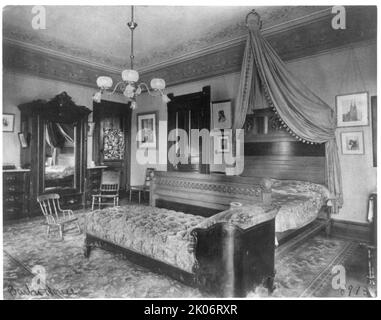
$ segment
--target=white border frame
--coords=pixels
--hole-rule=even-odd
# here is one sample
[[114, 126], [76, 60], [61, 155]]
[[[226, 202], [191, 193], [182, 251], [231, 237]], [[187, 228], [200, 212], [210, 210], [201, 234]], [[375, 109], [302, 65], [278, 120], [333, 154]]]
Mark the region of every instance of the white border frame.
[[[337, 127], [346, 127], [361, 126], [365, 126], [369, 125], [369, 96], [368, 92], [356, 92], [358, 93], [353, 93], [341, 95], [337, 95], [336, 98], [336, 113]], [[342, 107], [341, 101], [344, 97], [347, 98], [351, 96], [353, 96], [353, 98], [361, 99], [365, 99], [366, 101], [366, 108], [361, 109], [361, 110], [365, 115], [363, 116], [361, 121], [350, 121], [346, 122], [342, 121], [343, 109], [342, 111], [343, 105]]]

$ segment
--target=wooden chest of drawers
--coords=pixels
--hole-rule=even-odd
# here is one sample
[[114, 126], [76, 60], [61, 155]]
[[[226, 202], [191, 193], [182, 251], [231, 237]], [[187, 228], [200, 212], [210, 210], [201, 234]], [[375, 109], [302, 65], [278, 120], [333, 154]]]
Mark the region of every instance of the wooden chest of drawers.
[[30, 174], [29, 170], [4, 170], [3, 173], [3, 217], [4, 221], [12, 220], [17, 219], [24, 218], [29, 216], [29, 191], [30, 179], [29, 181]]

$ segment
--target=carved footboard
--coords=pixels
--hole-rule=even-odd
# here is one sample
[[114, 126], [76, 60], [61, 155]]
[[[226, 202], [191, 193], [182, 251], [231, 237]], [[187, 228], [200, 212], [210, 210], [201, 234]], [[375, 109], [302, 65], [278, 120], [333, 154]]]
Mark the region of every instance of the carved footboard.
[[245, 297], [249, 291], [254, 290], [256, 285], [264, 284], [271, 294], [273, 287], [273, 282], [275, 273], [274, 266], [274, 262], [275, 246], [274, 242], [275, 232], [275, 218], [245, 230], [235, 225], [225, 222], [216, 224], [206, 229], [194, 229], [191, 234], [196, 238], [195, 251], [197, 262], [194, 272], [196, 276], [196, 280], [200, 289], [215, 295], [222, 297]]
[[173, 266], [128, 249], [94, 235], [86, 234], [84, 249], [84, 257], [88, 257], [93, 246], [123, 254], [131, 261], [159, 273], [167, 275], [188, 285], [198, 287], [201, 291], [213, 296], [224, 297], [245, 297], [249, 291], [254, 290], [256, 285], [264, 284], [271, 293], [273, 287], [274, 269], [274, 257], [275, 249], [274, 242], [275, 218], [245, 230], [235, 225], [225, 222], [217, 223], [205, 229], [199, 228], [192, 230], [191, 234], [194, 240], [192, 247], [197, 261], [193, 268], [193, 274]]

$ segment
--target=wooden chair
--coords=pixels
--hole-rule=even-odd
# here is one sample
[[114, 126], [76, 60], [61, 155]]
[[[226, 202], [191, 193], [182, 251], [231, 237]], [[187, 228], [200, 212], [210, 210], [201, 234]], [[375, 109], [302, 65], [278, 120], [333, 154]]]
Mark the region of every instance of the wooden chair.
[[150, 182], [155, 169], [153, 168], [147, 168], [146, 171], [145, 176], [145, 180], [143, 185], [127, 186], [127, 189], [129, 189], [129, 200], [131, 203], [132, 199], [132, 192], [134, 191], [138, 191], [139, 199], [139, 205], [141, 202], [141, 195], [143, 192], [143, 196], [144, 198], [144, 193], [150, 190]]
[[47, 228], [46, 232], [48, 239], [52, 227], [58, 229], [60, 240], [63, 240], [64, 226], [68, 224], [74, 224], [78, 230], [79, 234], [81, 233], [81, 229], [78, 222], [78, 218], [74, 216], [73, 211], [71, 210], [65, 210], [61, 209], [59, 202], [60, 196], [54, 193], [55, 194], [49, 194], [38, 196], [37, 200], [46, 219], [47, 224]]
[[[92, 195], [92, 211], [94, 210], [95, 202], [98, 201], [98, 208], [100, 209], [102, 205], [106, 205], [119, 206], [119, 194], [120, 176], [120, 172], [116, 171], [103, 171], [102, 173], [100, 189], [98, 194]], [[102, 199], [106, 200], [107, 202], [102, 202]]]

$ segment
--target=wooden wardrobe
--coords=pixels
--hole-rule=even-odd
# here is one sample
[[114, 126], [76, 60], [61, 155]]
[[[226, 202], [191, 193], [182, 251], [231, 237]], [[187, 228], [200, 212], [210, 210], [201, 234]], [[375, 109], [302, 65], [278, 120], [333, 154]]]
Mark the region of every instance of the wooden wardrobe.
[[87, 138], [88, 116], [92, 111], [83, 106], [76, 105], [65, 91], [48, 101], [37, 100], [17, 106], [21, 112], [21, 132], [25, 141], [21, 149], [21, 167], [30, 170], [30, 210], [31, 215], [41, 214], [37, 201], [37, 197], [42, 194], [51, 193], [60, 193], [62, 207], [69, 208], [77, 208], [85, 205], [85, 186], [87, 163]]

